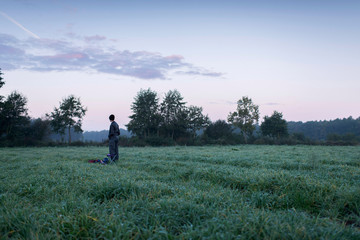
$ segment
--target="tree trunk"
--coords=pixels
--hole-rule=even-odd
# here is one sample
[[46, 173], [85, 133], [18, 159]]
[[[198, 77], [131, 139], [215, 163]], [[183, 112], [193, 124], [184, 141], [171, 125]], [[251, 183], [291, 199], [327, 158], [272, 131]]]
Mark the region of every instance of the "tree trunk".
[[9, 125], [6, 130], [6, 137], [8, 138], [9, 135], [11, 131], [12, 126], [10, 125]]
[[69, 146], [71, 143], [71, 129], [70, 125], [68, 129], [69, 139]]
[[244, 138], [245, 142], [246, 145], [247, 143], [247, 134], [245, 133], [243, 133]]

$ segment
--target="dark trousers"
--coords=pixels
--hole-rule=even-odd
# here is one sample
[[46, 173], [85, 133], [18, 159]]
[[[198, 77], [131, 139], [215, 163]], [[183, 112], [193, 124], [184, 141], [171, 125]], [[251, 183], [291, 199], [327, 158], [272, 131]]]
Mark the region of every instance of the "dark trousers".
[[117, 160], [119, 159], [118, 146], [118, 141], [119, 141], [117, 137], [115, 138], [113, 138], [109, 140], [109, 152], [111, 156], [111, 157], [113, 160]]

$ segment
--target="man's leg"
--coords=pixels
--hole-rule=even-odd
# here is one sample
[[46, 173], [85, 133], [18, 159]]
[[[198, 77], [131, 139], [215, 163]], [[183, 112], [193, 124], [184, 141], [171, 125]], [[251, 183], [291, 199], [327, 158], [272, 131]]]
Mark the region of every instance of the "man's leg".
[[115, 141], [115, 150], [114, 148], [115, 152], [115, 155], [116, 153], [115, 157], [114, 161], [115, 159], [115, 161], [119, 159], [118, 144], [118, 143], [119, 142], [117, 138]]
[[116, 153], [115, 150], [116, 152], [115, 147], [115, 140], [110, 139], [109, 142], [109, 152], [111, 157], [111, 161], [114, 155], [115, 156]]

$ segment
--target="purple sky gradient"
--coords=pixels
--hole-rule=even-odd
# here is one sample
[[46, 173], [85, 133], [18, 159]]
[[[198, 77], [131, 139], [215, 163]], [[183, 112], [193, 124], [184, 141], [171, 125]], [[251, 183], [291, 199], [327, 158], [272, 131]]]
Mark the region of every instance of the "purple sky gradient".
[[108, 128], [108, 114], [115, 114], [119, 123], [122, 127], [129, 122], [130, 106], [139, 90], [150, 88], [158, 93], [161, 98], [168, 90], [178, 89], [188, 104], [202, 107], [212, 120], [226, 119], [229, 112], [236, 110], [236, 102], [243, 96], [249, 96], [260, 108], [261, 118], [276, 111], [282, 112], [287, 121], [327, 120], [351, 116], [359, 118], [360, 86], [360, 31], [358, 25], [360, 21], [360, 1], [288, 1], [284, 0], [264, 1], [147, 1], [143, 0], [125, 1], [69, 1], [21, 0], [15, 1], [4, 1], [0, 7], [0, 65], [6, 83], [1, 90], [1, 95], [7, 95], [16, 89], [27, 97], [30, 116], [40, 117], [52, 111], [64, 97], [73, 94], [81, 99], [88, 109], [83, 126], [84, 130], [100, 130]]

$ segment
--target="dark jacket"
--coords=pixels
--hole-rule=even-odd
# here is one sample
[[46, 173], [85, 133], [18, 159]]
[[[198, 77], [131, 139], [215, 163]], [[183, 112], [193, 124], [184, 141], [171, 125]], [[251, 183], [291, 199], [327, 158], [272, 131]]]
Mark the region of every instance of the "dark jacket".
[[120, 130], [118, 124], [114, 121], [112, 122], [111, 122], [108, 136], [109, 140], [116, 138], [120, 135]]

